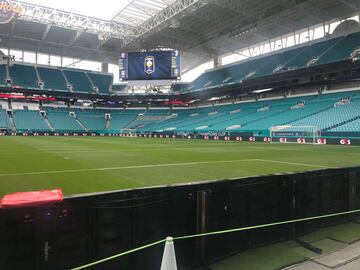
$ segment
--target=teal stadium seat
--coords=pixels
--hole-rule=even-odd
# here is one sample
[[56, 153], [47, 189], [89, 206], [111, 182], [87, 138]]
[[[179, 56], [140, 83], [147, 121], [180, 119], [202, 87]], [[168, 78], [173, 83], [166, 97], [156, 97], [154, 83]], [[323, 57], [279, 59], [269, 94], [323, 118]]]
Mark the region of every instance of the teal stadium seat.
[[0, 85], [6, 85], [6, 65], [0, 65]]
[[41, 79], [44, 83], [44, 88], [48, 90], [67, 92], [68, 92], [68, 90], [66, 86], [66, 82], [60, 69], [54, 68], [37, 67], [38, 72]]
[[16, 128], [19, 131], [50, 131], [50, 129], [49, 128], [40, 114], [39, 111], [16, 110], [13, 110], [13, 117]]
[[328, 49], [331, 45], [336, 43], [344, 37], [340, 37], [333, 39], [324, 41], [310, 45], [307, 45], [300, 54], [299, 54], [292, 59], [286, 64], [285, 69], [291, 70], [296, 69], [305, 68], [309, 64], [311, 60], [320, 56]]
[[173, 83], [171, 87], [171, 90], [174, 91], [181, 92], [185, 92], [189, 91], [190, 83]]
[[126, 83], [120, 83], [116, 84], [113, 84], [112, 89], [114, 91], [121, 91], [126, 90], [124, 89], [128, 86], [127, 85]]
[[342, 60], [349, 59], [354, 49], [359, 47], [360, 45], [360, 33], [355, 33], [347, 36], [338, 40], [338, 41], [333, 43], [334, 45], [327, 50], [320, 58], [316, 63], [317, 65], [340, 61]]
[[0, 128], [4, 129], [8, 129], [10, 128], [9, 121], [6, 111], [7, 110], [0, 110]]
[[81, 93], [93, 93], [93, 87], [86, 74], [84, 71], [77, 71], [64, 69], [63, 71], [69, 83], [73, 86], [73, 90], [76, 92]]
[[[318, 126], [322, 131], [337, 132], [360, 132], [360, 91], [351, 91], [299, 97], [281, 98], [270, 100], [263, 100], [195, 108], [161, 109], [136, 109], [116, 110], [88, 109], [84, 110], [72, 109], [76, 114], [79, 121], [90, 131], [102, 132], [103, 130], [118, 132], [124, 129], [134, 129], [141, 132], [170, 131], [185, 132], [221, 132], [225, 131], [252, 132], [258, 132], [267, 131], [271, 126], [286, 125], [294, 126], [287, 131], [297, 131], [298, 126]], [[85, 130], [75, 119], [69, 116], [69, 109], [65, 108], [52, 109], [47, 106], [46, 110], [48, 119], [57, 132], [81, 132]], [[14, 122], [18, 130], [49, 131], [48, 127], [38, 111], [14, 110]], [[2, 110], [0, 114], [0, 128], [10, 128], [9, 121], [6, 111]], [[344, 105], [333, 106], [343, 98], [350, 98], [351, 102]], [[111, 114], [110, 125], [106, 126], [105, 116], [107, 112]], [[295, 109], [291, 107], [302, 102], [306, 105]]]
[[[143, 131], [162, 131], [166, 130], [187, 131], [224, 131], [231, 127], [233, 131], [260, 131], [267, 130], [273, 126], [282, 125], [305, 126], [316, 126], [325, 129], [352, 119], [360, 114], [360, 98], [356, 98], [357, 92], [348, 92], [344, 93], [338, 93], [282, 99], [263, 101], [236, 104], [205, 107], [196, 109], [182, 110], [173, 110], [172, 113], [177, 113], [178, 117], [167, 120], [148, 124], [143, 127], [138, 123], [144, 124], [135, 120], [133, 127]], [[353, 96], [352, 102], [348, 104], [334, 108], [334, 104], [339, 101], [343, 97], [350, 97]], [[294, 109], [291, 108], [300, 102], [305, 102], [305, 107]], [[268, 110], [258, 110], [266, 106], [270, 106]]]
[[55, 129], [56, 131], [63, 132], [81, 132], [85, 130], [75, 121], [75, 119], [69, 116], [69, 111], [53, 110], [47, 110], [47, 117], [49, 121]]
[[148, 125], [152, 125], [163, 122], [170, 115], [171, 111], [166, 109], [162, 110], [158, 109], [150, 109], [143, 112], [143, 117], [138, 117], [127, 127], [131, 129], [135, 129], [142, 128]]
[[9, 66], [9, 68], [10, 76], [12, 80], [12, 85], [15, 86], [19, 87], [35, 89], [39, 89], [37, 76], [36, 74], [35, 67], [30, 65], [23, 65], [15, 64], [11, 66]]
[[135, 121], [138, 114], [143, 113], [146, 111], [144, 110], [133, 110], [129, 109], [127, 110], [120, 111], [118, 112], [112, 111], [111, 114], [110, 126], [110, 130], [117, 131], [121, 130], [128, 127], [133, 121]]
[[285, 50], [281, 50], [274, 54], [270, 55], [260, 56], [237, 63], [231, 64], [220, 68], [207, 71], [202, 74], [185, 88], [190, 91], [199, 91], [206, 88], [212, 88], [224, 85], [237, 84], [245, 80], [271, 75], [275, 72], [279, 72], [304, 68], [311, 65], [317, 65], [340, 61], [349, 58], [352, 51], [360, 45], [360, 32], [343, 37], [338, 37], [312, 44]]
[[98, 89], [100, 94], [109, 94], [110, 89], [113, 79], [114, 78], [110, 75], [101, 74], [95, 73], [91, 73], [89, 72], [87, 73], [93, 83]]
[[106, 123], [105, 118], [105, 111], [95, 110], [78, 110], [76, 111], [75, 112], [77, 117], [85, 127], [92, 131], [100, 131], [105, 130]]

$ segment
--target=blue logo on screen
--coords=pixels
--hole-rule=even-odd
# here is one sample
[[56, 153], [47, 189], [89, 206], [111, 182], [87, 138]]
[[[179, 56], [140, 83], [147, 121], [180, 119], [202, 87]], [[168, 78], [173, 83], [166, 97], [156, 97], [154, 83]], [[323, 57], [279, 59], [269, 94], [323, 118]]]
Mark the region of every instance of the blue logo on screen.
[[154, 56], [146, 56], [144, 60], [144, 70], [146, 74], [151, 74], [155, 72], [155, 60]]

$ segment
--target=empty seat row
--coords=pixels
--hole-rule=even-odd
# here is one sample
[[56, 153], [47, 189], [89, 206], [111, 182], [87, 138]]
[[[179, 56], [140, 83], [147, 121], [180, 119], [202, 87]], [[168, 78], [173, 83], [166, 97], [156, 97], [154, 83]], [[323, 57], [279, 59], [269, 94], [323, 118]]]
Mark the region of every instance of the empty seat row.
[[[46, 115], [40, 114], [39, 110], [13, 110], [13, 123], [9, 113], [4, 110], [0, 110], [0, 128], [15, 128], [21, 131], [50, 131], [72, 132], [95, 131], [101, 132], [105, 130], [118, 132], [124, 129], [133, 129], [143, 132], [171, 131], [184, 132], [222, 132], [226, 131], [241, 132], [260, 132], [269, 130], [273, 126], [285, 125], [290, 126], [287, 130], [295, 130], [302, 126], [315, 126], [324, 131], [337, 132], [360, 132], [360, 91], [355, 91], [348, 92], [332, 93], [312, 96], [281, 98], [274, 100], [265, 100], [194, 108], [174, 109], [128, 109], [124, 110], [106, 109], [73, 109], [44, 107]], [[345, 98], [350, 102], [339, 102]], [[110, 112], [110, 117], [105, 116]]]
[[295, 48], [283, 50], [270, 55], [261, 56], [227, 66], [204, 72], [199, 77], [189, 84], [176, 84], [172, 87], [183, 92], [188, 91], [195, 91], [210, 88], [218, 87], [222, 85], [236, 84], [246, 80], [271, 75], [275, 73], [304, 68], [312, 66], [326, 64], [351, 59], [352, 52], [359, 47], [360, 41], [360, 33], [354, 33], [348, 35], [325, 40]]
[[41, 89], [40, 82], [43, 83], [43, 89], [47, 90], [65, 92], [69, 91], [67, 86], [71, 84], [73, 92], [84, 93], [110, 94], [112, 86], [113, 77], [111, 74], [97, 73], [80, 70], [51, 67], [43, 67], [31, 65], [19, 64], [13, 64], [8, 66], [9, 76], [7, 74], [7, 65], [0, 65], [0, 85], [6, 85], [6, 79], [9, 78], [12, 86], [16, 87], [33, 89], [37, 90]]

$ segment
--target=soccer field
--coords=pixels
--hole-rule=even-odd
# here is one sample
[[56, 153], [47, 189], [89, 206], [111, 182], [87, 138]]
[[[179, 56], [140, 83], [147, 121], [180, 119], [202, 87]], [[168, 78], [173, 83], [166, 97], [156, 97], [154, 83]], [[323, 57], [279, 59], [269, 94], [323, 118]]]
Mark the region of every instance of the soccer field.
[[0, 137], [1, 152], [0, 181], [0, 196], [17, 191], [28, 191], [61, 187], [65, 195], [96, 192], [132, 188], [170, 184], [270, 174], [285, 172], [294, 172], [319, 169], [360, 165], [360, 147], [353, 146], [323, 145], [271, 144], [259, 143], [193, 140], [153, 139], [106, 137]]

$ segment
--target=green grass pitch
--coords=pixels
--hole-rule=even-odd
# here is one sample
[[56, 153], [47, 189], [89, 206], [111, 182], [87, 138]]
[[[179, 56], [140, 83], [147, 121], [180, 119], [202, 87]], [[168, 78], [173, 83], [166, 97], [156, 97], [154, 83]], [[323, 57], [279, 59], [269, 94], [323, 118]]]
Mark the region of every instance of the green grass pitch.
[[259, 175], [287, 172], [294, 172], [334, 167], [355, 166], [360, 164], [360, 147], [353, 146], [323, 145], [274, 144], [239, 142], [169, 139], [163, 139], [104, 137], [0, 137], [0, 144], [0, 196], [14, 192], [56, 188], [61, 187], [65, 195], [106, 191], [160, 185]]

